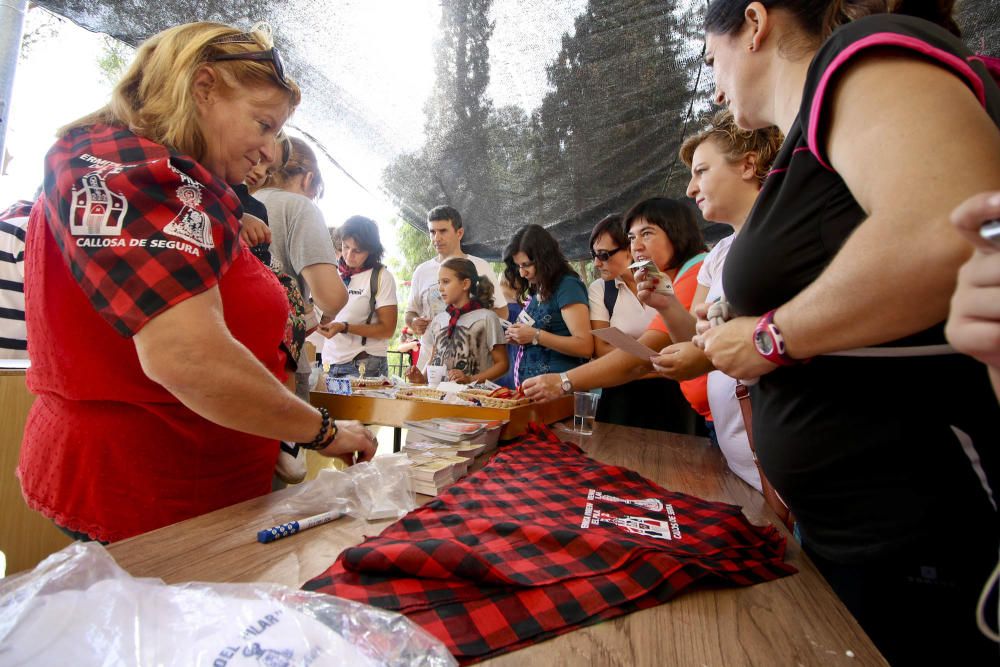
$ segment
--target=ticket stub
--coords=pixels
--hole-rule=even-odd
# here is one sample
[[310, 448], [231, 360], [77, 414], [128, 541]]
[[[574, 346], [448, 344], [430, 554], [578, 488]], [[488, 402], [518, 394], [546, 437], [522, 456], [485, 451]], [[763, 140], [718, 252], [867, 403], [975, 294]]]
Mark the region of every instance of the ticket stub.
[[634, 273], [641, 269], [645, 269], [647, 278], [652, 277], [658, 278], [659, 282], [654, 292], [673, 295], [673, 290], [672, 283], [669, 277], [661, 271], [652, 260], [645, 259], [634, 262], [627, 267]]

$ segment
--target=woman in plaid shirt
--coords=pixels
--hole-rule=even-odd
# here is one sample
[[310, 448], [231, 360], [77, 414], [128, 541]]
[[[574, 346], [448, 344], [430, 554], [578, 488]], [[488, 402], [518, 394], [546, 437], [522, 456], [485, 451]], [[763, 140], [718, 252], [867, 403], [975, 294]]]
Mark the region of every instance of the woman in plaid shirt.
[[241, 183], [258, 160], [271, 160], [275, 137], [300, 100], [298, 85], [286, 78], [268, 30], [239, 31], [221, 24], [193, 23], [165, 30], [143, 44], [108, 105], [62, 129], [46, 160], [44, 194], [33, 209], [27, 252], [27, 322], [32, 344], [28, 386], [37, 396], [27, 423], [18, 471], [26, 502], [79, 539], [118, 540], [269, 492], [279, 439], [301, 443], [328, 456], [371, 458], [375, 447], [371, 434], [355, 423], [336, 422], [283, 388], [285, 357], [280, 348], [289, 304], [276, 278], [238, 240], [241, 205], [228, 183]]

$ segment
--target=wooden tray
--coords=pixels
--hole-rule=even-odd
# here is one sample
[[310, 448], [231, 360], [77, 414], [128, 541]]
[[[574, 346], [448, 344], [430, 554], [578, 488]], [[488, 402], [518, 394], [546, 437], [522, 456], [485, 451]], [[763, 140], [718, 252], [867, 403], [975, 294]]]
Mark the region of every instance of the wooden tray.
[[402, 427], [404, 421], [429, 419], [440, 417], [458, 417], [503, 420], [508, 422], [501, 433], [501, 439], [511, 439], [526, 432], [528, 423], [533, 421], [548, 424], [562, 420], [573, 415], [574, 405], [572, 396], [564, 396], [554, 400], [535, 403], [513, 408], [480, 407], [446, 404], [439, 401], [394, 399], [359, 396], [344, 396], [314, 390], [309, 397], [313, 405], [327, 408], [335, 419], [351, 419], [373, 424], [396, 427]]

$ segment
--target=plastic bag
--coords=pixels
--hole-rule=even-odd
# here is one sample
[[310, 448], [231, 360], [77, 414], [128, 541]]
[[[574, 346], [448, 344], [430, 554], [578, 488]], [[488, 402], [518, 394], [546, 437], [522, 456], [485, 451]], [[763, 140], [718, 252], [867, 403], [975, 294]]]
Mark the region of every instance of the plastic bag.
[[307, 516], [334, 510], [365, 520], [398, 519], [416, 507], [416, 498], [409, 481], [410, 460], [403, 454], [391, 454], [377, 457], [368, 462], [358, 464], [342, 471], [323, 469], [316, 479], [299, 485], [287, 496], [284, 508], [292, 514]]
[[296, 590], [274, 584], [219, 584], [197, 583], [169, 586], [156, 579], [133, 578], [119, 567], [103, 547], [96, 543], [76, 543], [44, 560], [35, 570], [0, 581], [0, 665], [156, 665], [184, 667], [241, 667], [250, 665], [323, 666], [419, 665], [425, 667], [443, 667], [457, 664], [444, 645], [400, 614], [323, 594]]

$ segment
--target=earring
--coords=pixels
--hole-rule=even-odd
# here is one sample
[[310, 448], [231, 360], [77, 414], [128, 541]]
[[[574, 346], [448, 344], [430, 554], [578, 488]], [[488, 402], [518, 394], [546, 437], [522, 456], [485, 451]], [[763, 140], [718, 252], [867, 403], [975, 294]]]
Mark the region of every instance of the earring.
[[748, 47], [748, 51], [753, 52], [755, 49], [754, 45], [751, 43]]

